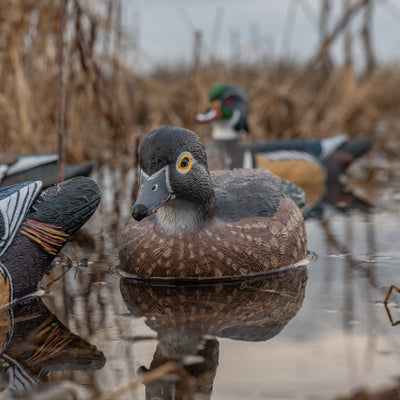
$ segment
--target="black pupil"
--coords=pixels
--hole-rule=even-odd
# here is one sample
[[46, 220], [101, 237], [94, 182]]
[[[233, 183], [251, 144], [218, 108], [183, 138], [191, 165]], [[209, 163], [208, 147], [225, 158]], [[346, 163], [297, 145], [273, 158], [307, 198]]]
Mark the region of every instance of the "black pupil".
[[188, 166], [188, 158], [186, 157], [181, 160], [181, 164], [180, 164], [182, 168], [187, 168]]

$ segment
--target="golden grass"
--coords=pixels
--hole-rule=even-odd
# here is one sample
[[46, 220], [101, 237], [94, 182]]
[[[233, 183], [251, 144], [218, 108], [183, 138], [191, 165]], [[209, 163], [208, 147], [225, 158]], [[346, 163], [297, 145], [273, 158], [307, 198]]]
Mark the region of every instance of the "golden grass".
[[[122, 38], [111, 50], [110, 36], [121, 38], [120, 26], [112, 20], [114, 2], [105, 3], [110, 7], [92, 9], [89, 1], [70, 1], [66, 17], [65, 71], [66, 115], [66, 145], [67, 161], [73, 163], [90, 158], [101, 164], [111, 162], [126, 165], [134, 163], [137, 141], [151, 129], [161, 125], [172, 124], [195, 130], [202, 137], [209, 135], [210, 128], [195, 123], [195, 114], [207, 107], [207, 91], [210, 86], [221, 81], [235, 82], [244, 87], [249, 96], [251, 113], [250, 124], [252, 139], [300, 137], [323, 137], [339, 132], [346, 132], [353, 136], [364, 134], [375, 135], [375, 124], [380, 121], [396, 121], [400, 99], [400, 71], [397, 67], [379, 66], [366, 76], [357, 76], [352, 69], [335, 67], [329, 71], [318, 59], [301, 66], [287, 64], [269, 65], [211, 64], [203, 67], [197, 62], [194, 67], [172, 71], [160, 70], [151, 76], [140, 74], [124, 65], [118, 56], [118, 50], [123, 53]], [[13, 152], [24, 153], [57, 151], [58, 115], [58, 88], [57, 41], [59, 34], [58, 22], [60, 10], [52, 0], [42, 0], [39, 7], [36, 2], [7, 0], [0, 3], [0, 31], [3, 42], [0, 52], [0, 134], [3, 139], [0, 143], [0, 152]]]

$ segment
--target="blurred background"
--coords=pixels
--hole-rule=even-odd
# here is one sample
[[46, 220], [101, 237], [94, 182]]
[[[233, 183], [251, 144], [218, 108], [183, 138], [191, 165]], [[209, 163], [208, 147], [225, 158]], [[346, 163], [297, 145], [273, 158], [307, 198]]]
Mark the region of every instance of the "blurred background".
[[135, 164], [136, 146], [141, 137], [151, 129], [160, 125], [173, 124], [193, 129], [203, 137], [209, 135], [210, 127], [197, 125], [194, 115], [206, 107], [208, 88], [217, 82], [229, 81], [241, 84], [250, 97], [251, 116], [250, 125], [252, 138], [324, 137], [344, 131], [352, 137], [362, 134], [375, 136], [375, 149], [384, 151], [385, 157], [398, 154], [398, 106], [400, 98], [399, 60], [400, 6], [393, 0], [346, 0], [333, 2], [328, 0], [240, 1], [187, 1], [67, 0], [53, 1], [5, 0], [0, 4], [0, 132], [3, 139], [0, 144], [0, 152], [56, 152], [60, 119], [65, 122], [66, 160], [72, 164], [89, 158], [99, 165], [118, 164], [124, 167]]

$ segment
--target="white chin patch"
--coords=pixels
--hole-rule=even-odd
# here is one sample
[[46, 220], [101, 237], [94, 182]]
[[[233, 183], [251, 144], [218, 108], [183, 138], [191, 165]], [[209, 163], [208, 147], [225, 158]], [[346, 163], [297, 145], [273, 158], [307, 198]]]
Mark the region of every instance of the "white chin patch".
[[182, 231], [195, 229], [199, 224], [200, 218], [189, 201], [181, 200], [174, 200], [168, 202], [162, 207], [158, 211], [155, 215], [158, 229], [168, 234], [177, 234]]

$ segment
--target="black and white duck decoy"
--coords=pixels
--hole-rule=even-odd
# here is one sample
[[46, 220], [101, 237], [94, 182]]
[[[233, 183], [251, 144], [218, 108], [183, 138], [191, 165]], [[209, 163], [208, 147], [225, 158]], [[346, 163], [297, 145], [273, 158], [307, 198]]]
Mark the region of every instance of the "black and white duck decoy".
[[42, 278], [53, 260], [72, 235], [80, 229], [96, 210], [101, 198], [100, 190], [94, 181], [86, 177], [76, 177], [42, 191], [42, 183], [38, 181], [25, 182], [0, 189], [0, 307], [35, 292]]
[[176, 278], [193, 279], [240, 276], [271, 271], [291, 265], [306, 257], [306, 236], [303, 217], [299, 207], [304, 201], [304, 193], [299, 187], [265, 170], [259, 169], [241, 169], [209, 172], [204, 144], [194, 132], [174, 126], [167, 126], [155, 130], [146, 136], [140, 147], [141, 187], [131, 213], [135, 220], [128, 224], [120, 251], [120, 264], [123, 273], [146, 278]]
[[197, 121], [204, 123], [212, 123], [212, 142], [207, 150], [213, 165], [209, 165], [211, 169], [250, 167], [266, 168], [272, 172], [299, 185], [303, 188], [312, 184], [324, 184], [330, 182], [337, 182], [351, 163], [372, 148], [373, 140], [369, 137], [362, 137], [350, 140], [346, 134], [338, 135], [319, 140], [309, 139], [275, 140], [245, 144], [240, 142], [244, 133], [249, 132], [248, 114], [249, 110], [248, 99], [245, 93], [238, 85], [222, 83], [212, 87], [209, 92], [210, 108], [203, 113], [199, 113], [196, 117]]
[[[40, 180], [45, 188], [57, 182], [58, 158], [58, 154], [32, 154], [28, 155], [14, 154], [0, 154], [0, 186], [7, 186], [27, 181]], [[88, 176], [93, 168], [93, 164], [90, 160], [77, 165], [72, 165], [66, 164], [64, 168], [64, 174], [66, 180], [76, 176]]]

